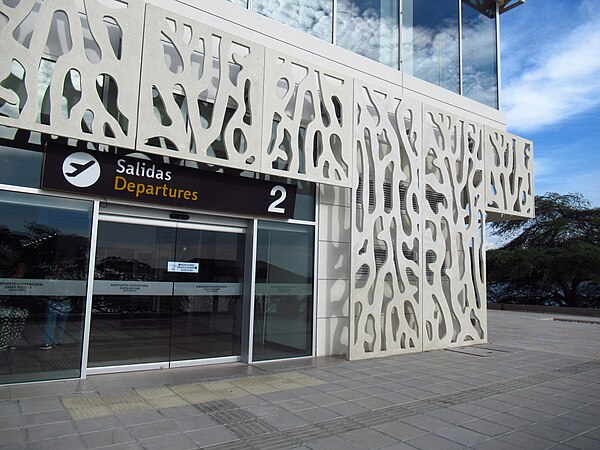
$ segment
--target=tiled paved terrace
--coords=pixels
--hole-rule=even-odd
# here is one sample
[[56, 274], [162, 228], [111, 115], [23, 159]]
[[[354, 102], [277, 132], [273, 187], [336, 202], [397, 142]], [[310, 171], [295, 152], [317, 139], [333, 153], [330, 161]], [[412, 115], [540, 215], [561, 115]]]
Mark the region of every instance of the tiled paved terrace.
[[493, 449], [523, 448], [528, 449], [565, 448], [600, 449], [600, 324], [552, 320], [563, 316], [497, 311], [489, 311], [490, 344], [356, 362], [332, 358], [250, 366], [238, 364], [122, 374], [93, 376], [84, 381], [69, 381], [0, 387], [0, 449], [169, 449], [345, 449], [455, 449], [462, 448]]

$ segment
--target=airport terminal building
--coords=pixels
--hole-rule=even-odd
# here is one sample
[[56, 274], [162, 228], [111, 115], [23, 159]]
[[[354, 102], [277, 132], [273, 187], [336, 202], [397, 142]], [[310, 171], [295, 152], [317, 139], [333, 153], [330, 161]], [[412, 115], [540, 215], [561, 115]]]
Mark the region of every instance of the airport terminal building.
[[499, 24], [501, 14], [523, 2], [508, 0], [3, 0], [0, 5], [0, 384], [85, 377], [91, 374], [234, 362], [246, 363], [342, 354], [352, 360], [486, 342], [485, 221], [533, 217], [533, 147], [530, 141], [508, 133], [499, 102]]

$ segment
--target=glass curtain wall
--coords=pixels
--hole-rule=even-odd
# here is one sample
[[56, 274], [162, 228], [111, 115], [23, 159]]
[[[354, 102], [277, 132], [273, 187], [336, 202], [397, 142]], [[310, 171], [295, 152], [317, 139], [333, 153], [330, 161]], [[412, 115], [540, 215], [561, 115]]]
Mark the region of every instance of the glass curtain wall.
[[471, 0], [462, 0], [462, 91], [463, 95], [494, 108], [498, 108], [497, 45], [496, 22], [496, 12], [495, 3], [491, 2], [486, 8], [479, 5]]
[[35, 381], [80, 377], [83, 328], [89, 257], [92, 209], [92, 202], [4, 191], [0, 191], [0, 383]]
[[459, 93], [460, 86], [459, 73], [459, 13], [457, 1], [441, 0], [430, 0], [426, 1], [414, 0], [403, 0], [402, 49], [402, 70], [416, 77], [445, 88], [453, 92]]
[[336, 19], [336, 41], [337, 45], [394, 68], [398, 68], [399, 16], [399, 7], [398, 0], [338, 0]]
[[[491, 107], [498, 108], [497, 40], [496, 35], [496, 3], [491, 0], [252, 0], [252, 10], [292, 27], [371, 59], [401, 70], [418, 78], [473, 99]], [[233, 3], [248, 7], [247, 0], [228, 0]], [[400, 10], [403, 24], [399, 24]], [[462, 13], [462, 37], [460, 23]], [[462, 58], [462, 80], [460, 65]]]
[[260, 221], [258, 226], [254, 316], [253, 361], [259, 361], [312, 355], [312, 339], [314, 252], [314, 228], [310, 226]]
[[332, 41], [333, 17], [333, 0], [312, 0], [308, 1], [288, 0], [252, 0], [252, 7], [253, 11], [285, 24], [291, 27], [305, 32], [316, 37], [330, 42]]

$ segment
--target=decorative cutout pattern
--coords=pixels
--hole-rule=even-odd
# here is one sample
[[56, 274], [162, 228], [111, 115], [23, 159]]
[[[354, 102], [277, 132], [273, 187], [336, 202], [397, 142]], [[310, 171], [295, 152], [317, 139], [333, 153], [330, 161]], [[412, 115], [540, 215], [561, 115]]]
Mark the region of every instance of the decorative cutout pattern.
[[533, 146], [532, 142], [519, 137], [490, 127], [486, 127], [486, 143], [485, 176], [487, 185], [486, 190], [486, 210], [491, 213], [492, 219], [499, 214], [506, 215], [505, 220], [511, 217], [520, 218], [530, 218], [534, 216], [533, 167]]
[[262, 76], [264, 64], [264, 48], [203, 24], [199, 24], [167, 11], [148, 4], [144, 45], [145, 58], [143, 62], [140, 101], [140, 121], [138, 133], [138, 147], [148, 151], [202, 162], [258, 171], [260, 166], [262, 90]]
[[143, 2], [126, 2], [107, 0], [55, 0], [49, 1], [23, 0], [19, 2], [0, 2], [0, 49], [0, 124], [19, 127], [59, 135], [133, 148], [135, 139], [137, 104], [137, 91], [144, 6]]
[[484, 236], [485, 224], [483, 127], [439, 110], [427, 109], [423, 115], [424, 187], [427, 200], [422, 209], [425, 272], [422, 292], [423, 304], [423, 350], [482, 342], [487, 340], [485, 277], [485, 259]]
[[486, 341], [485, 255], [484, 246], [485, 213], [524, 217], [533, 216], [532, 142], [507, 133], [473, 123], [393, 92], [397, 87], [381, 89], [324, 69], [140, 1], [94, 0], [3, 0], [0, 9], [0, 124], [29, 130], [150, 152], [207, 164], [353, 188], [351, 260], [350, 337], [349, 356], [355, 359]]
[[352, 248], [352, 278], [353, 287], [350, 314], [350, 358], [355, 359], [422, 350], [422, 329], [421, 324], [422, 308], [419, 285], [422, 271], [420, 263], [421, 243], [421, 220], [418, 212], [423, 208], [419, 176], [421, 160], [421, 105], [414, 101], [378, 91], [356, 83], [355, 92], [356, 105], [355, 116], [356, 125], [355, 132], [356, 154], [353, 184], [356, 188], [353, 207]]
[[352, 81], [344, 76], [325, 71], [312, 65], [280, 54], [268, 49], [266, 53], [264, 116], [263, 135], [265, 149], [262, 164], [262, 172], [342, 186], [350, 186], [351, 182], [352, 98]]

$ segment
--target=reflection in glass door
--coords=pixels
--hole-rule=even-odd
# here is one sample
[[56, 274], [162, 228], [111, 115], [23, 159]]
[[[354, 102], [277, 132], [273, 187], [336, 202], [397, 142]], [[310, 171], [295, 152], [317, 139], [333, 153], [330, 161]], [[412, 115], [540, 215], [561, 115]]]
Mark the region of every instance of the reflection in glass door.
[[253, 361], [260, 361], [284, 358], [310, 356], [312, 352], [313, 285], [314, 263], [313, 249], [314, 243], [314, 228], [310, 226], [263, 221], [259, 221], [257, 240], [257, 248], [253, 343]]
[[168, 281], [167, 265], [174, 255], [176, 228], [101, 221], [98, 226], [95, 272], [88, 367], [95, 367], [168, 361], [171, 323], [172, 295], [172, 282]]
[[182, 361], [206, 358], [239, 356], [241, 347], [242, 293], [245, 236], [242, 229], [218, 229], [182, 228], [175, 223], [148, 221], [132, 221], [99, 221], [88, 367], [98, 367]]
[[187, 265], [176, 269], [182, 272], [175, 273], [171, 341], [171, 361], [232, 356], [240, 355], [241, 345], [244, 246], [245, 234], [216, 231], [184, 229], [179, 228], [177, 234], [176, 261]]
[[4, 191], [0, 190], [0, 384], [18, 382], [36, 381], [80, 377], [81, 361], [90, 240], [92, 225], [92, 203], [88, 201]]

